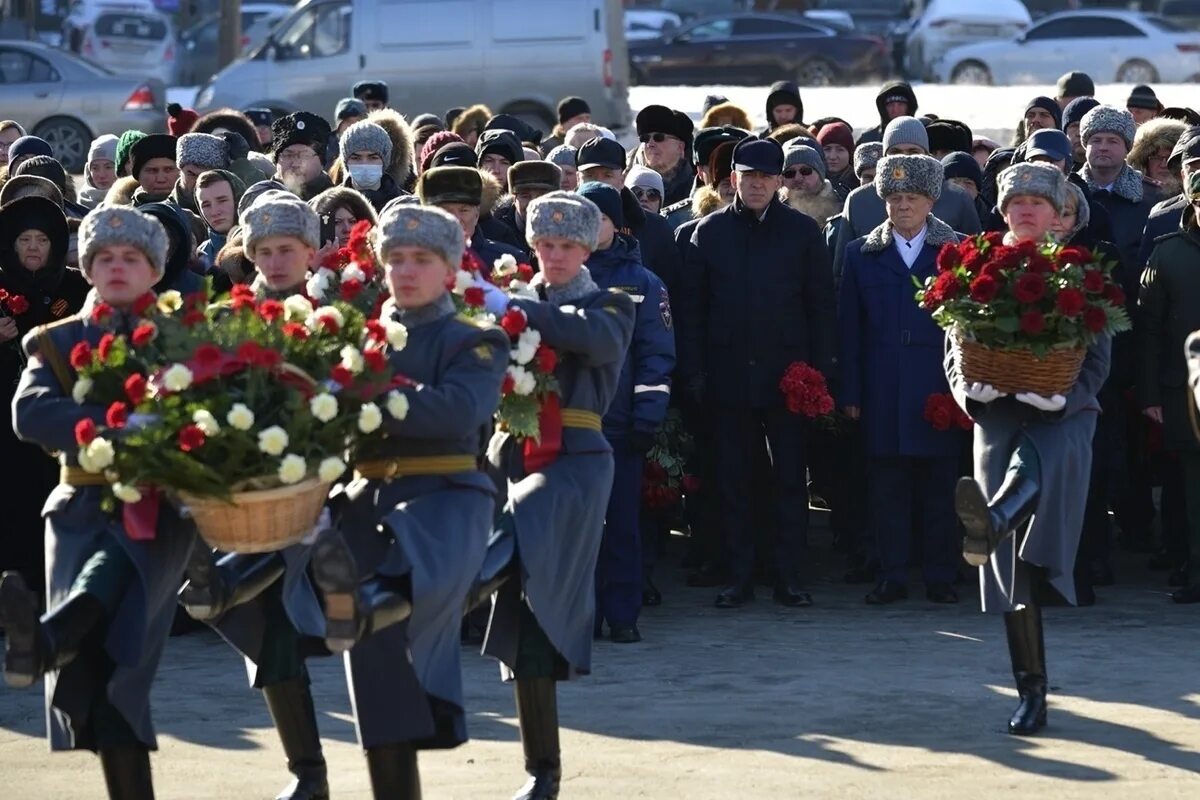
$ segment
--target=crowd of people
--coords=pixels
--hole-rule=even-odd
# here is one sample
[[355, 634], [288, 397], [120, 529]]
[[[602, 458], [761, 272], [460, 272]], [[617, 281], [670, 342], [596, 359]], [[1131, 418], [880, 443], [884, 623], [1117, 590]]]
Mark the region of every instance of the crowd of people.
[[[361, 81], [332, 113], [168, 109], [167, 135], [130, 131], [92, 141], [81, 187], [63, 169], [49, 143], [0, 121], [0, 361], [14, 425], [0, 427], [13, 473], [3, 487], [10, 521], [0, 546], [0, 620], [6, 632], [5, 678], [16, 686], [46, 678], [51, 746], [99, 751], [111, 797], [152, 798], [148, 753], [155, 743], [147, 696], [177, 606], [219, 632], [249, 663], [251, 685], [262, 690], [294, 779], [280, 798], [327, 798], [328, 784], [305, 659], [345, 651], [358, 731], [376, 798], [420, 797], [417, 751], [466, 741], [459, 647], [483, 614], [485, 650], [514, 684], [528, 782], [517, 798], [557, 798], [561, 775], [555, 683], [590, 671], [593, 640], [638, 643], [641, 608], [662, 602], [652, 575], [666, 529], [688, 533], [688, 585], [715, 588], [718, 608], [742, 607], [765, 582], [779, 605], [809, 607], [809, 506], [826, 507], [848, 582], [870, 584], [867, 605], [903, 602], [916, 566], [929, 603], [956, 603], [965, 563], [979, 567], [984, 610], [1003, 613], [1021, 703], [1008, 728], [1034, 734], [1046, 721], [1046, 669], [1040, 609], [1045, 603], [1089, 604], [1114, 578], [1110, 553], [1116, 541], [1169, 573], [1176, 603], [1200, 603], [1200, 457], [1183, 340], [1200, 326], [1200, 283], [1189, 276], [1200, 254], [1200, 113], [1164, 106], [1142, 85], [1121, 105], [1102, 104], [1088, 75], [1068, 73], [1051, 96], [1013, 110], [1017, 134], [1008, 146], [975, 135], [963, 122], [918, 112], [917, 94], [906, 82], [885, 83], [877, 97], [878, 124], [859, 135], [840, 117], [806, 121], [800, 89], [785, 81], [769, 87], [765, 128], [753, 130], [749, 112], [721, 97], [708, 97], [698, 125], [684, 112], [655, 104], [637, 112], [635, 148], [592, 121], [586, 100], [564, 98], [552, 132], [478, 105], [437, 114], [391, 107], [385, 82]], [[365, 222], [382, 276], [378, 319], [405, 327], [409, 343], [389, 358], [414, 384], [371, 455], [336, 490], [316, 539], [270, 554], [219, 553], [196, 543], [185, 514], [164, 515], [159, 528], [178, 533], [149, 542], [129, 538], [71, 455], [75, 421], [105, 414], [86, 403], [62, 354], [136, 322], [132, 304], [148, 291], [320, 300], [327, 270]], [[914, 285], [937, 274], [940, 249], [981, 231], [1003, 234], [1005, 242], [1080, 244], [1111, 258], [1134, 329], [1089, 348], [1078, 383], [1067, 395], [1006, 394], [964, 379]], [[514, 310], [556, 350], [562, 434], [550, 455], [491, 427], [508, 365], [509, 338], [497, 327], [461, 316], [453, 294], [463, 269], [498, 318]], [[680, 428], [691, 441], [681, 504], [666, 511], [643, 503], [649, 453], [672, 449], [663, 429]], [[817, 423], [787, 408], [780, 378], [799, 361], [824, 376], [836, 409]], [[537, 297], [512, 297], [490, 277], [504, 263], [531, 265]], [[951, 393], [975, 429], [930, 426], [927, 398]]]

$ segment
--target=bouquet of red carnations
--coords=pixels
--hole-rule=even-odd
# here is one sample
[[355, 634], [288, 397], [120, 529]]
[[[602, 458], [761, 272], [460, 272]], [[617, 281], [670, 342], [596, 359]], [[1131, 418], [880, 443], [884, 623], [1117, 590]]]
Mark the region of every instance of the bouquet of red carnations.
[[833, 412], [834, 404], [823, 375], [816, 369], [803, 362], [793, 362], [786, 370], [779, 385], [785, 397], [786, 406], [791, 413], [799, 414], [812, 419], [828, 415]]
[[955, 427], [965, 430], [971, 430], [975, 421], [960, 408], [952, 395], [947, 393], [930, 394], [927, 399], [923, 415], [924, 420], [930, 424], [936, 431], [942, 432], [947, 431]]

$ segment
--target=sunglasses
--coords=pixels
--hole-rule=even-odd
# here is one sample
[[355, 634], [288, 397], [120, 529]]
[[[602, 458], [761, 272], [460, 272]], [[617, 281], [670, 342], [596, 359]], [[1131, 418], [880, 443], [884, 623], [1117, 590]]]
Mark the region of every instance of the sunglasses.
[[802, 166], [795, 168], [791, 168], [783, 172], [783, 176], [788, 179], [794, 179], [798, 175], [805, 177], [811, 176], [814, 172], [813, 168], [806, 166]]
[[672, 140], [678, 138], [668, 134], [662, 133], [650, 133], [646, 134], [642, 134], [639, 138], [642, 144], [652, 141], [656, 143], [663, 143], [668, 140]]
[[631, 191], [637, 199], [642, 200], [642, 199], [661, 200], [661, 194], [657, 189], [638, 187], [632, 187]]

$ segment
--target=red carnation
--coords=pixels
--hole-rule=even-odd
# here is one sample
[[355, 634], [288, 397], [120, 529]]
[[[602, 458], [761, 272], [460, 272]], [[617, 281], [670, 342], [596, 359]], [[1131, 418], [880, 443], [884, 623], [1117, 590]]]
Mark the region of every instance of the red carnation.
[[1114, 305], [1119, 307], [1124, 305], [1126, 301], [1126, 295], [1122, 288], [1114, 283], [1106, 284], [1103, 295], [1105, 299]]
[[202, 309], [207, 305], [208, 299], [208, 295], [206, 291], [203, 290], [190, 293], [184, 296], [183, 301], [183, 305], [185, 309]]
[[1062, 248], [1057, 255], [1057, 260], [1060, 265], [1072, 264], [1081, 265], [1088, 264], [1093, 261], [1093, 255], [1088, 249], [1077, 245], [1073, 245]]
[[994, 231], [983, 234], [982, 239], [992, 246], [999, 246], [1003, 244], [1004, 234], [1001, 232]]
[[1055, 264], [1048, 258], [1040, 253], [1036, 253], [1028, 257], [1026, 268], [1028, 272], [1040, 274], [1047, 274], [1055, 271]]
[[265, 347], [260, 347], [256, 353], [252, 362], [255, 366], [268, 369], [272, 369], [283, 363], [283, 357], [279, 352], [273, 349]]
[[339, 331], [339, 326], [337, 320], [331, 315], [326, 314], [318, 317], [319, 323], [324, 332], [332, 334], [337, 334]]
[[659, 463], [652, 461], [647, 461], [644, 468], [643, 479], [652, 484], [659, 484], [664, 483], [668, 480], [668, 475], [666, 471]]
[[1069, 318], [1073, 318], [1079, 315], [1083, 310], [1086, 304], [1086, 300], [1084, 294], [1080, 290], [1073, 288], [1065, 288], [1059, 291], [1056, 300], [1056, 305], [1060, 313]]
[[204, 311], [198, 309], [194, 309], [185, 313], [182, 319], [182, 324], [186, 327], [193, 327], [205, 321], [206, 317]]
[[386, 342], [386, 330], [383, 324], [374, 318], [365, 322], [364, 327], [367, 338], [371, 341], [382, 343]]
[[98, 342], [97, 351], [101, 362], [107, 362], [112, 347], [115, 341], [115, 335], [111, 333], [105, 333]]
[[526, 263], [519, 263], [517, 266], [517, 278], [523, 282], [528, 282], [532, 280], [534, 276], [534, 271], [532, 266]]
[[484, 291], [481, 287], [475, 286], [471, 286], [466, 289], [463, 296], [464, 302], [471, 307], [478, 308], [484, 306]]
[[348, 240], [348, 247], [353, 250], [357, 251], [361, 248], [369, 246], [369, 235], [372, 229], [373, 225], [370, 219], [361, 219], [352, 226]]
[[685, 494], [694, 494], [700, 490], [701, 482], [699, 478], [693, 475], [685, 474], [680, 481], [680, 486]]
[[989, 275], [984, 274], [974, 279], [970, 285], [970, 296], [973, 301], [980, 303], [988, 303], [992, 301], [999, 291], [1000, 285], [997, 279]]
[[955, 422], [960, 429], [967, 431], [971, 430], [975, 423], [973, 419], [959, 408], [955, 402], [954, 406], [955, 418]]
[[111, 404], [107, 410], [106, 415], [106, 424], [112, 428], [121, 428], [125, 426], [128, 418], [128, 406], [125, 402], [116, 401]]
[[140, 316], [144, 315], [149, 309], [155, 306], [156, 302], [156, 296], [151, 292], [147, 292], [136, 299], [132, 307], [132, 311], [135, 315]]
[[792, 362], [781, 379], [779, 387], [785, 397], [787, 409], [792, 413], [814, 418], [829, 414], [833, 409], [833, 401], [828, 391], [824, 377], [820, 372], [803, 362]]
[[500, 321], [500, 327], [509, 335], [510, 339], [516, 339], [527, 327], [527, 319], [523, 311], [519, 309], [513, 308], [506, 311]]
[[247, 363], [252, 364], [256, 361], [260, 347], [259, 343], [249, 340], [244, 342], [237, 348], [236, 355], [238, 359]]
[[953, 403], [952, 399], [948, 402], [948, 396], [940, 393], [928, 396], [922, 417], [937, 431], [948, 431], [955, 421], [955, 416], [951, 407]]
[[344, 387], [352, 384], [354, 379], [350, 370], [340, 364], [333, 366], [330, 372], [330, 379]]
[[936, 262], [938, 271], [943, 272], [951, 271], [962, 264], [962, 257], [957, 247], [951, 244], [946, 244], [938, 253]]
[[1045, 324], [1045, 320], [1042, 313], [1035, 310], [1031, 310], [1021, 315], [1019, 322], [1020, 329], [1024, 334], [1035, 335], [1040, 333], [1044, 330]]
[[930, 289], [926, 290], [922, 303], [925, 308], [931, 310], [936, 308], [948, 301], [957, 297], [960, 287], [958, 279], [954, 273], [948, 272], [937, 275]]
[[362, 353], [364, 363], [368, 369], [373, 372], [382, 372], [387, 368], [388, 362], [387, 358], [382, 351], [376, 350], [364, 350]]
[[512, 393], [515, 387], [515, 381], [511, 374], [506, 373], [503, 380], [501, 388], [501, 395], [506, 396]]
[[549, 374], [553, 372], [557, 364], [557, 355], [554, 350], [544, 345], [539, 345], [535, 355], [535, 359], [541, 372]]
[[1035, 273], [1024, 273], [1017, 278], [1013, 290], [1013, 295], [1019, 302], [1029, 304], [1038, 302], [1044, 297], [1046, 289], [1046, 281], [1042, 275]]
[[29, 302], [23, 295], [15, 294], [9, 296], [6, 302], [11, 313], [15, 315], [21, 315], [27, 312], [29, 308]]
[[[1039, 244], [1032, 240], [1022, 240], [1012, 247], [1023, 257], [1031, 257], [1039, 253]], [[994, 235], [998, 236], [1002, 242], [1004, 234], [995, 233]]]
[[1092, 293], [1100, 293], [1104, 291], [1105, 285], [1105, 276], [1101, 271], [1095, 270], [1086, 270], [1084, 274], [1083, 284], [1085, 291]]
[[364, 285], [362, 281], [354, 279], [349, 279], [342, 282], [340, 288], [341, 299], [347, 302], [353, 301], [364, 290]]
[[287, 337], [300, 340], [304, 340], [308, 338], [309, 332], [303, 324], [292, 322], [288, 322], [283, 325], [282, 330], [283, 334]]
[[82, 447], [86, 446], [92, 442], [97, 436], [97, 428], [95, 422], [90, 418], [83, 418], [77, 422], [74, 428], [75, 439], [78, 445]]
[[0, 287], [0, 302], [3, 302], [7, 300], [9, 296], [8, 291]]
[[98, 324], [102, 324], [110, 318], [114, 312], [113, 307], [107, 303], [101, 302], [94, 307], [92, 314], [93, 321]]
[[238, 310], [249, 307], [253, 307], [255, 300], [254, 292], [246, 284], [237, 284], [231, 289], [230, 296], [233, 309]]
[[258, 306], [257, 310], [260, 317], [269, 323], [273, 323], [284, 315], [285, 309], [282, 302], [274, 299], [268, 299], [261, 302]]
[[1106, 311], [1102, 308], [1098, 306], [1090, 305], [1083, 311], [1083, 322], [1085, 327], [1092, 333], [1101, 333], [1108, 326], [1108, 317]]
[[180, 450], [184, 452], [190, 452], [199, 448], [204, 445], [206, 438], [204, 432], [197, 426], [193, 424], [189, 424], [181, 429], [178, 436], [178, 442]]
[[146, 396], [147, 386], [147, 381], [144, 375], [135, 373], [127, 378], [124, 383], [123, 387], [127, 398], [132, 405], [136, 406], [142, 402]]
[[997, 265], [1003, 269], [1012, 269], [1020, 266], [1024, 256], [1017, 248], [1003, 245], [1001, 245], [989, 251], [988, 262], [989, 265], [993, 264]]
[[134, 347], [143, 347], [153, 341], [157, 333], [157, 328], [151, 323], [144, 323], [137, 326], [134, 330], [131, 337]]
[[349, 253], [348, 248], [338, 248], [326, 253], [318, 266], [334, 271], [338, 270], [348, 259]]
[[87, 342], [78, 342], [72, 349], [70, 353], [70, 362], [71, 366], [78, 370], [89, 366], [92, 360], [92, 350], [90, 346]]
[[201, 366], [210, 368], [216, 366], [223, 359], [223, 352], [217, 345], [210, 343], [203, 343], [197, 347], [193, 354], [193, 358], [196, 363]]

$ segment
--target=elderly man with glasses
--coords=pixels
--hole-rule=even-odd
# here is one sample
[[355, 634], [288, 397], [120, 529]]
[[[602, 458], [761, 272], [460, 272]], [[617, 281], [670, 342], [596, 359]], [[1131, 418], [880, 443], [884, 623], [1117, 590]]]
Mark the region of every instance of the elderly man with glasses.
[[635, 126], [641, 143], [634, 162], [650, 168], [662, 176], [665, 191], [664, 204], [670, 205], [688, 197], [692, 189], [695, 172], [689, 158], [693, 136], [694, 125], [687, 115], [660, 105], [651, 105], [641, 110], [636, 117]]

